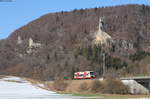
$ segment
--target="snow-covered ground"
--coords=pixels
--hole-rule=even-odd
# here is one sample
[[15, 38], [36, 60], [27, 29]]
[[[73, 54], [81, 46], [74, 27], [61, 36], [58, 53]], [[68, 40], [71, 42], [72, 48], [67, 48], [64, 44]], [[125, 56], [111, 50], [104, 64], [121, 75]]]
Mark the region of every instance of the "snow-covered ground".
[[74, 98], [70, 95], [66, 95], [58, 94], [55, 92], [46, 90], [36, 86], [32, 84], [28, 81], [24, 79], [18, 77], [10, 76], [6, 76], [8, 77], [0, 78], [0, 99], [67, 99]]

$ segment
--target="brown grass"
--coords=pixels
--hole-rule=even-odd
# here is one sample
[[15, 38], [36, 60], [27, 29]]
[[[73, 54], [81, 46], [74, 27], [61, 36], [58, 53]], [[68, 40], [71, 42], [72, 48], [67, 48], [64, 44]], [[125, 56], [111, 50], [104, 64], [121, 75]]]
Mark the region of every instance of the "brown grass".
[[4, 75], [0, 75], [0, 79], [5, 78], [3, 77], [7, 77]]

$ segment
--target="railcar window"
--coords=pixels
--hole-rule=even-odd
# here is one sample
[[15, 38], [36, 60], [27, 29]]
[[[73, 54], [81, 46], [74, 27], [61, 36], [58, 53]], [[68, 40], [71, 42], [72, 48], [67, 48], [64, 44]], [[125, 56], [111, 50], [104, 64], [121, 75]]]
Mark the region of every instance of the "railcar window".
[[88, 76], [90, 74], [88, 73], [85, 75]]
[[85, 76], [82, 74], [78, 75], [81, 76]]
[[95, 75], [95, 73], [94, 72], [90, 72], [90, 75]]

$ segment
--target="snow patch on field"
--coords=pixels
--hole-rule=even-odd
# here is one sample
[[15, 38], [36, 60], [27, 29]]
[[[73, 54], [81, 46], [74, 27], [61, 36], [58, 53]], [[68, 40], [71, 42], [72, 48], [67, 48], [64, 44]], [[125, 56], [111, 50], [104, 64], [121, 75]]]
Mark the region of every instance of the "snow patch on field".
[[39, 98], [35, 98], [38, 99], [47, 99], [42, 97], [49, 97], [58, 95], [60, 95], [55, 92], [46, 90], [36, 86], [32, 85], [30, 82], [18, 77], [8, 76], [4, 78], [1, 78], [0, 81], [0, 99], [31, 99], [37, 97], [41, 97]]
[[12, 76], [7, 76], [5, 77], [0, 79], [0, 81], [4, 81], [13, 82], [23, 83], [27, 83], [27, 81], [21, 78]]

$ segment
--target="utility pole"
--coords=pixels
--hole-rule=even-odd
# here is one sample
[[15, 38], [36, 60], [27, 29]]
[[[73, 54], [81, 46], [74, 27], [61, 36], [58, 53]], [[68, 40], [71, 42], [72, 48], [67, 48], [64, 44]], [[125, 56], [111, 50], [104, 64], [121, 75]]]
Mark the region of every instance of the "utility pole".
[[[102, 50], [101, 48], [102, 52], [101, 50], [102, 58], [102, 64], [103, 70], [103, 74], [102, 75], [104, 79], [105, 76], [106, 69], [105, 66], [105, 52], [103, 50], [103, 46], [105, 48], [103, 44], [101, 44], [101, 46]], [[103, 21], [103, 17], [100, 17], [99, 20], [99, 31], [103, 31], [102, 30], [103, 24], [102, 25]], [[102, 32], [100, 32], [100, 33], [101, 33]]]
[[103, 51], [102, 55], [103, 53], [103, 79], [105, 76], [106, 69], [105, 66], [105, 53]]

